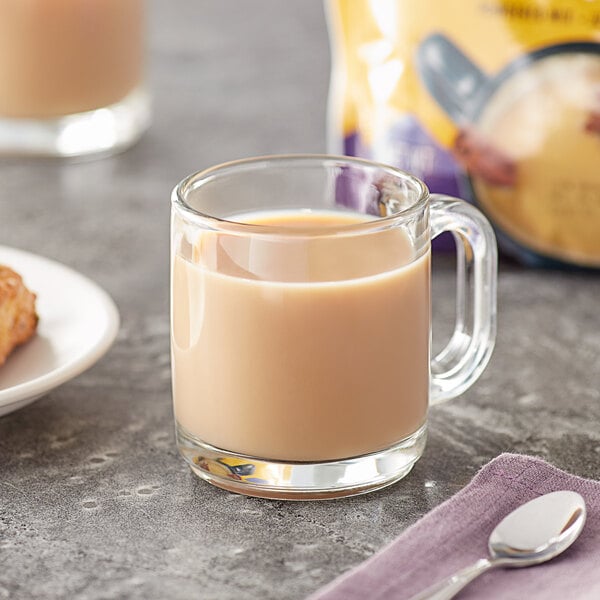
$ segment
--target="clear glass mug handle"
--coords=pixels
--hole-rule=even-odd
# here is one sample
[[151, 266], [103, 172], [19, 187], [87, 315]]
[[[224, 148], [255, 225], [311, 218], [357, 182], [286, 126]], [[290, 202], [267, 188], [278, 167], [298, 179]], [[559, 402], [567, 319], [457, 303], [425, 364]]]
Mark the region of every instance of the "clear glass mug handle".
[[431, 360], [431, 406], [459, 395], [472, 385], [481, 374], [489, 360], [495, 343], [496, 327], [497, 248], [495, 235], [490, 224], [480, 211], [462, 200], [432, 193], [430, 203], [430, 223], [432, 239], [444, 231], [452, 232], [455, 240], [457, 257], [456, 316], [455, 329], [446, 347]]

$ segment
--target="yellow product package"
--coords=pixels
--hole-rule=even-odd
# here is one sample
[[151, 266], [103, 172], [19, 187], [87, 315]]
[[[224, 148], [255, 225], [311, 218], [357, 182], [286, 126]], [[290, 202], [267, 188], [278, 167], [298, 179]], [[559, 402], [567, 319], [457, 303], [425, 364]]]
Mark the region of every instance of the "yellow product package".
[[423, 179], [432, 191], [461, 196], [477, 204], [496, 226], [499, 242], [505, 250], [529, 265], [575, 265], [600, 269], [600, 2], [583, 0], [371, 0], [326, 0], [333, 61], [328, 122], [329, 151], [370, 158], [400, 167]]

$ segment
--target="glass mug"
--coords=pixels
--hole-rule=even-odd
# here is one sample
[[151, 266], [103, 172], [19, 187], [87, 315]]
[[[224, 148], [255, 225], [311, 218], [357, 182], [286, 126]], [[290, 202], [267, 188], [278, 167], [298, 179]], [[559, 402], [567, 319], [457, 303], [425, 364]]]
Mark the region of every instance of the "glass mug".
[[0, 155], [19, 155], [77, 156], [118, 151], [135, 142], [149, 125], [150, 113], [148, 96], [143, 86], [144, 40], [144, 0], [0, 0]]
[[[431, 194], [420, 180], [395, 168], [348, 157], [300, 155], [247, 159], [218, 166], [185, 178], [174, 190], [172, 199], [171, 328], [173, 395], [178, 449], [197, 475], [221, 488], [254, 496], [289, 499], [316, 499], [353, 495], [384, 487], [404, 477], [424, 451], [428, 406], [460, 394], [476, 380], [488, 362], [495, 341], [497, 250], [493, 229], [479, 211], [462, 200]], [[448, 346], [430, 362], [430, 240], [443, 231], [451, 231], [456, 239], [458, 263], [456, 327]]]

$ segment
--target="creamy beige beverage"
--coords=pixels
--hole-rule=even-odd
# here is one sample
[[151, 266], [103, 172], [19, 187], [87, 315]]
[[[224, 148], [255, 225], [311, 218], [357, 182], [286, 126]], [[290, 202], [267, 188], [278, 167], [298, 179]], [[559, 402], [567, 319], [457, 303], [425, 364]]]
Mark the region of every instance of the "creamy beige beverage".
[[91, 110], [116, 103], [123, 99], [141, 83], [142, 72], [143, 0], [0, 0], [0, 117], [27, 118], [48, 118]]
[[280, 226], [286, 238], [203, 232], [193, 244], [183, 242], [173, 264], [172, 301], [173, 307], [172, 344], [174, 404], [177, 422], [189, 433], [205, 443], [234, 452], [267, 459], [314, 461], [344, 458], [384, 449], [414, 433], [425, 423], [429, 392], [430, 266], [429, 253], [417, 257], [408, 236], [399, 228], [358, 235], [323, 234], [326, 227], [357, 224], [365, 217], [341, 213], [278, 213], [255, 215], [250, 222]]

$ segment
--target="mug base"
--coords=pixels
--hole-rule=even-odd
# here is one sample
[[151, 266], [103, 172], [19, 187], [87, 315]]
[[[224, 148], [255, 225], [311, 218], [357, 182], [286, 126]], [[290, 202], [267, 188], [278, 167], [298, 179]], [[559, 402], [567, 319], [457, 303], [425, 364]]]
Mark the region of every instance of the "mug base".
[[302, 462], [267, 460], [230, 452], [212, 446], [198, 439], [177, 423], [176, 436], [179, 451], [196, 475], [214, 485], [231, 492], [263, 498], [291, 500], [314, 500], [331, 499], [362, 494], [380, 489], [394, 483], [407, 475], [423, 452], [426, 440], [426, 425], [390, 448], [365, 455], [331, 461], [315, 462]]
[[150, 103], [148, 93], [142, 88], [138, 88], [116, 104], [94, 110], [47, 119], [33, 119], [0, 117], [0, 156], [71, 157], [105, 155], [116, 153], [134, 144], [146, 130], [150, 123]]

